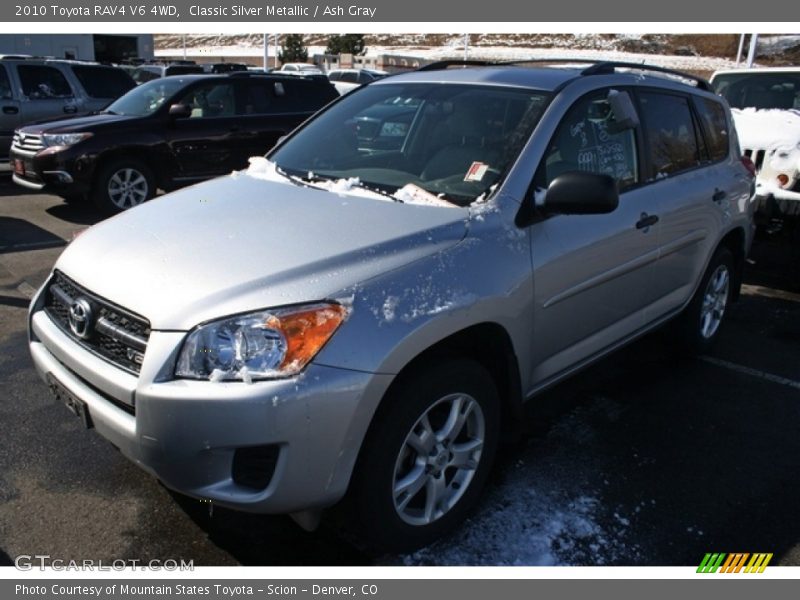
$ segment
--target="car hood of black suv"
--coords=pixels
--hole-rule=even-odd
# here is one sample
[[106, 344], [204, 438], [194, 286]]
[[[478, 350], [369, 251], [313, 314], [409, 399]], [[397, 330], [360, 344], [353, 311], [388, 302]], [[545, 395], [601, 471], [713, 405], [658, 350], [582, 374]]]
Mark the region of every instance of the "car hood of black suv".
[[107, 125], [115, 124], [125, 121], [129, 121], [141, 118], [137, 117], [100, 112], [98, 113], [68, 118], [58, 118], [39, 121], [34, 123], [29, 123], [18, 130], [27, 134], [61, 133], [92, 132]]

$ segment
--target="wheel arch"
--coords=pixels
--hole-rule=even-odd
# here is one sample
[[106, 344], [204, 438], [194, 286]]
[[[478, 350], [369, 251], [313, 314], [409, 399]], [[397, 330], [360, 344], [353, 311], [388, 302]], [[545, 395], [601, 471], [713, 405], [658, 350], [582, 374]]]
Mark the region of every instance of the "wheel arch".
[[731, 252], [734, 258], [734, 268], [732, 298], [735, 302], [739, 298], [743, 279], [746, 255], [746, 237], [743, 227], [736, 227], [724, 235], [718, 244], [717, 248], [724, 247], [728, 248]]
[[472, 359], [480, 364], [488, 371], [495, 383], [500, 400], [501, 424], [504, 435], [518, 436], [523, 401], [519, 363], [510, 335], [503, 326], [495, 322], [482, 322], [465, 328], [450, 334], [424, 349], [407, 362], [393, 379], [380, 400], [370, 422], [370, 426], [364, 439], [368, 438], [369, 430], [387, 407], [387, 400], [395, 388], [403, 383], [411, 374], [424, 365], [428, 365], [438, 360], [455, 358]]

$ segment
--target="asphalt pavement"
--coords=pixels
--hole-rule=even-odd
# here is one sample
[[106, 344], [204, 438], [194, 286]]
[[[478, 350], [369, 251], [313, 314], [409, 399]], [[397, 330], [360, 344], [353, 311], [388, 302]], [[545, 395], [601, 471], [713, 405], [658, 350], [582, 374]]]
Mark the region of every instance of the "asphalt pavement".
[[74, 236], [101, 217], [89, 207], [67, 205], [54, 196], [27, 194], [0, 175], [0, 527], [0, 566], [20, 555], [45, 555], [64, 560], [193, 560], [195, 565], [537, 564], [698, 565], [705, 552], [773, 552], [773, 564], [800, 565], [800, 434], [800, 228], [788, 227], [757, 239], [749, 260], [742, 299], [733, 307], [714, 355], [693, 359], [675, 357], [658, 331], [542, 395], [528, 407], [522, 440], [504, 447], [481, 507], [456, 534], [408, 556], [370, 556], [329, 523], [313, 534], [302, 531], [287, 517], [249, 515], [207, 506], [169, 492], [53, 400], [33, 370], [26, 344], [26, 308], [32, 292], [44, 281], [57, 256]]

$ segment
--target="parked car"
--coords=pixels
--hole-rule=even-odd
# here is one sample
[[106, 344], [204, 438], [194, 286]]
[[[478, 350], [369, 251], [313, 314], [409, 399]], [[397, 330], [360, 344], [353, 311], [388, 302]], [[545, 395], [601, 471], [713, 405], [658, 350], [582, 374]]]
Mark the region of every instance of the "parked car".
[[334, 85], [341, 95], [343, 95], [363, 85], [365, 85], [387, 76], [387, 72], [379, 70], [367, 69], [335, 69], [328, 72], [328, 78]]
[[[204, 72], [215, 74], [229, 73], [234, 72], [242, 72], [250, 70], [247, 64], [239, 63], [210, 63], [202, 65]], [[259, 70], [263, 72], [263, 68]]]
[[[753, 177], [743, 163], [727, 105], [702, 79], [691, 84], [658, 76], [642, 65], [602, 63], [558, 69], [493, 66], [445, 69], [446, 63], [379, 81], [333, 102], [246, 170], [187, 189], [90, 228], [68, 246], [30, 306], [30, 350], [39, 373], [59, 398], [123, 453], [174, 490], [223, 506], [259, 513], [289, 513], [306, 528], [314, 528], [323, 509], [345, 498], [357, 532], [373, 546], [396, 550], [424, 545], [459, 524], [477, 503], [500, 441], [512, 437], [523, 403], [610, 352], [671, 320], [673, 338], [690, 351], [708, 352], [717, 338], [730, 303], [737, 297], [753, 229], [749, 206]], [[359, 136], [357, 123], [366, 115], [382, 122], [369, 136]]]
[[756, 183], [756, 208], [762, 220], [768, 220], [772, 217], [800, 216], [800, 67], [743, 69], [716, 72], [713, 76], [711, 82], [717, 92], [725, 98], [733, 109], [733, 116], [740, 139], [746, 155], [752, 159], [758, 172]]
[[0, 60], [0, 171], [10, 170], [8, 154], [14, 130], [24, 124], [55, 117], [84, 114], [104, 108], [107, 104], [135, 86], [134, 82], [122, 69], [86, 62], [15, 57], [5, 57]]
[[323, 73], [316, 65], [305, 63], [284, 63], [279, 70], [283, 74], [302, 75], [318, 75]]
[[145, 83], [152, 80], [170, 76], [197, 74], [205, 73], [204, 66], [195, 64], [171, 63], [169, 64], [146, 64], [136, 67], [132, 73], [132, 77], [137, 84]]
[[23, 187], [60, 195], [69, 201], [90, 197], [99, 208], [111, 213], [133, 207], [151, 198], [158, 188], [168, 190], [243, 168], [250, 156], [263, 153], [314, 112], [337, 96], [335, 89], [324, 77], [307, 78], [237, 73], [230, 75], [192, 75], [161, 78], [138, 86], [97, 114], [80, 118], [46, 122], [24, 127], [15, 132], [11, 153], [14, 164], [13, 180]]

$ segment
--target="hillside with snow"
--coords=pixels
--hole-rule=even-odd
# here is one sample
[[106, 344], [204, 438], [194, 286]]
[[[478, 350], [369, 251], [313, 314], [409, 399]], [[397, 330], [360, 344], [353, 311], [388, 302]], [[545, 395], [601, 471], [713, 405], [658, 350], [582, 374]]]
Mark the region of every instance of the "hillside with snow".
[[[642, 62], [709, 75], [714, 70], [734, 67], [740, 37], [735, 34], [470, 34], [467, 52], [470, 59], [497, 60], [572, 58]], [[157, 34], [155, 38], [156, 57], [173, 57], [183, 53], [185, 43], [187, 58], [202, 60], [203, 56], [234, 57], [259, 57], [263, 55], [263, 33], [235, 35], [199, 34], [195, 35]], [[415, 57], [427, 61], [464, 57], [464, 34], [374, 34], [365, 36], [367, 55], [394, 54]], [[763, 65], [800, 64], [800, 34], [761, 35], [757, 49], [757, 63]], [[324, 53], [329, 34], [308, 34], [303, 37], [310, 56]], [[274, 38], [270, 38], [270, 53], [274, 53]]]

